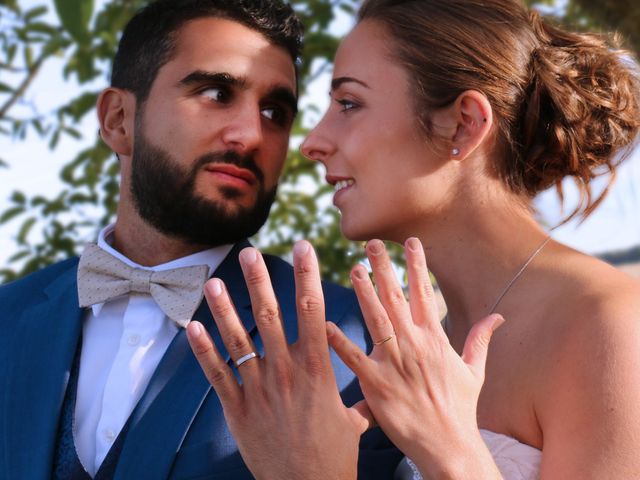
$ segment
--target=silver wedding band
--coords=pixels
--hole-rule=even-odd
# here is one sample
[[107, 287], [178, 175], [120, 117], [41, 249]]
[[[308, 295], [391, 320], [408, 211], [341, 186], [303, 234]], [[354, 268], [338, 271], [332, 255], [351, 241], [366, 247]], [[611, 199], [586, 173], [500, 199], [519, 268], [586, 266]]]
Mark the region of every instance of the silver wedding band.
[[373, 344], [374, 346], [378, 346], [383, 344], [391, 340], [395, 335], [395, 333], [392, 333], [392, 334], [385, 338], [381, 340], [376, 342], [374, 340]]
[[257, 353], [255, 352], [251, 352], [241, 357], [236, 361], [235, 362], [236, 368], [237, 368], [249, 360], [257, 357]]

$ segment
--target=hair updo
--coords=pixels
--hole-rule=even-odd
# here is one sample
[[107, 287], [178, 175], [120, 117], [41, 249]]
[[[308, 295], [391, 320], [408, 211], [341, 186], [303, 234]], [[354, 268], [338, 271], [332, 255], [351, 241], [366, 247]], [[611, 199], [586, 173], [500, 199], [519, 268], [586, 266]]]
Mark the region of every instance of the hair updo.
[[615, 155], [618, 151], [632, 145], [640, 128], [640, 83], [636, 67], [631, 57], [619, 49], [617, 39], [610, 46], [602, 36], [567, 32], [546, 22], [535, 12], [530, 12], [517, 0], [366, 0], [360, 9], [359, 20], [374, 20], [385, 26], [392, 39], [394, 59], [408, 71], [416, 101], [417, 117], [427, 135], [433, 134], [430, 113], [451, 103], [465, 90], [476, 90], [485, 94], [493, 108], [502, 162], [494, 167], [496, 173], [513, 192], [531, 197], [555, 184], [562, 196], [561, 181], [566, 176], [573, 176], [581, 190], [582, 202], [571, 216], [581, 212], [587, 217], [600, 202], [607, 190], [594, 201], [589, 183], [596, 175], [608, 171], [615, 177], [615, 168], [624, 155]]

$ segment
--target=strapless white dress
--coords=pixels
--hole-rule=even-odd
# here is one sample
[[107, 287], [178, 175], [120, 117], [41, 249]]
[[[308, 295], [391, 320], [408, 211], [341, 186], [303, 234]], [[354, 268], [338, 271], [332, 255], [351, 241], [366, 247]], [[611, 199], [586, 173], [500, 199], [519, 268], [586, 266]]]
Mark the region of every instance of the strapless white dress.
[[[542, 452], [534, 447], [524, 444], [509, 436], [481, 429], [480, 432], [500, 471], [504, 480], [537, 480], [539, 476], [541, 458]], [[409, 459], [405, 458], [401, 463], [396, 471], [395, 480], [424, 480], [415, 466]]]

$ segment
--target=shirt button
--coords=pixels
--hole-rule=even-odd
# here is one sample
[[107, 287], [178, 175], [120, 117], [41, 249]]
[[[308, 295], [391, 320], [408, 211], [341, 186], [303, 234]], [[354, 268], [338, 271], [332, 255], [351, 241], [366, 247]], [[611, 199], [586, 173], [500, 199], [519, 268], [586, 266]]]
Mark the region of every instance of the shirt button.
[[107, 442], [112, 443], [115, 439], [116, 436], [114, 431], [111, 429], [105, 429], [103, 433], [104, 437]]
[[129, 336], [127, 340], [128, 345], [131, 346], [135, 346], [139, 344], [141, 339], [140, 335], [136, 334], [132, 334], [134, 335]]

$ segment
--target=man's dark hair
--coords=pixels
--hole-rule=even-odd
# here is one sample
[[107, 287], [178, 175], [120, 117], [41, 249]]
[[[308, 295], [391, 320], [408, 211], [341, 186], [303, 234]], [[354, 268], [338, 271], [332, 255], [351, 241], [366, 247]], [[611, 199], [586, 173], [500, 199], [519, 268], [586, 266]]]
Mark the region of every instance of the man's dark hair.
[[112, 68], [111, 86], [131, 91], [140, 105], [148, 96], [159, 69], [172, 58], [176, 46], [177, 32], [187, 21], [208, 17], [216, 17], [235, 21], [262, 34], [274, 44], [287, 49], [295, 66], [301, 51], [303, 28], [301, 23], [290, 6], [279, 0], [156, 0], [140, 10], [136, 14], [125, 27]]

